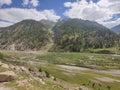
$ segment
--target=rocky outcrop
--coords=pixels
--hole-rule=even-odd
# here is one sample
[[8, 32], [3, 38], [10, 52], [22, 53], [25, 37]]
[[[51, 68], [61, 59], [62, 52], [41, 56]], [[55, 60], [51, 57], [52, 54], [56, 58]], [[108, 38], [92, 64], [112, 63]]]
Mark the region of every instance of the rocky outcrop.
[[18, 76], [12, 71], [6, 71], [1, 73], [0, 74], [0, 82], [5, 82], [13, 80]]
[[10, 50], [15, 51], [16, 49], [15, 48], [15, 44], [12, 44], [7, 46], [7, 50]]
[[8, 69], [9, 69], [9, 65], [4, 63], [3, 64], [2, 62], [1, 67]]

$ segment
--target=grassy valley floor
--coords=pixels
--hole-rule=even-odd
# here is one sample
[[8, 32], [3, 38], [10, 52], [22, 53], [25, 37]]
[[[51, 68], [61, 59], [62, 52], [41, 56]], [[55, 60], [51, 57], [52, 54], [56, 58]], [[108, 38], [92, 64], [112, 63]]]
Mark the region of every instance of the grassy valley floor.
[[[110, 54], [105, 54], [85, 53], [64, 53], [44, 52], [40, 51], [36, 52], [30, 51], [26, 52], [22, 51], [0, 51], [4, 55], [4, 59], [0, 59], [5, 63], [10, 64], [21, 67], [22, 66], [29, 70], [30, 67], [37, 69], [38, 70], [34, 70], [31, 72], [25, 72], [13, 71], [17, 73], [18, 77], [18, 78], [12, 81], [5, 83], [5, 86], [9, 87], [16, 88], [16, 90], [28, 90], [27, 87], [29, 87], [29, 90], [120, 90], [120, 55]], [[41, 80], [43, 81], [41, 81], [34, 75], [40, 74], [42, 73], [47, 75], [46, 76], [46, 77]], [[0, 67], [0, 72], [2, 72], [11, 69], [8, 69]], [[26, 83], [22, 85], [21, 84], [21, 83]]]

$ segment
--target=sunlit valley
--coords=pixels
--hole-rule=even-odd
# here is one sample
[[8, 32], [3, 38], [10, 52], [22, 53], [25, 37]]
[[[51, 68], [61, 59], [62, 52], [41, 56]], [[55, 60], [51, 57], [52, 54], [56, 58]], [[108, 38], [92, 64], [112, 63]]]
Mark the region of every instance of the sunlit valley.
[[[41, 0], [21, 0], [22, 5], [19, 5], [20, 2], [16, 2], [12, 0], [8, 0], [2, 1], [0, 0], [0, 90], [120, 90], [120, 10], [117, 9], [120, 8], [120, 0], [113, 1], [115, 0], [74, 0], [66, 1], [62, 0], [58, 3], [54, 0], [53, 1], [54, 5], [46, 0], [45, 2]], [[42, 8], [51, 8], [47, 10]], [[64, 11], [63, 15], [59, 14]], [[57, 7], [59, 10], [55, 11]], [[49, 5], [47, 6], [41, 6], [43, 5]], [[58, 8], [59, 5], [62, 8]], [[117, 7], [113, 7], [113, 5]], [[105, 4], [108, 3], [108, 5]]]

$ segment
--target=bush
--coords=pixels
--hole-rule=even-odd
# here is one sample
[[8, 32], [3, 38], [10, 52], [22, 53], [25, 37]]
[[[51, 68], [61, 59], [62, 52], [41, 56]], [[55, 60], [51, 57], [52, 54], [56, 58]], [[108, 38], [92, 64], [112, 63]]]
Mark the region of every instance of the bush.
[[46, 77], [49, 78], [50, 76], [50, 74], [46, 71], [45, 70]]
[[106, 87], [110, 90], [112, 88], [109, 86]]
[[4, 56], [0, 51], [0, 59], [3, 59], [4, 57]]
[[101, 50], [94, 53], [105, 54], [114, 54], [112, 51], [108, 50]]
[[39, 72], [42, 72], [42, 70], [43, 69], [39, 68]]

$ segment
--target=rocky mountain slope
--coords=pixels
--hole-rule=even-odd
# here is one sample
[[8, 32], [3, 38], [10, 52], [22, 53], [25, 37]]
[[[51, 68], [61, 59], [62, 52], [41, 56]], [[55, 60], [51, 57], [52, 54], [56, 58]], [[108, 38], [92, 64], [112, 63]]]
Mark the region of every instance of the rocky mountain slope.
[[51, 42], [52, 36], [52, 35], [50, 31], [47, 26], [49, 25], [45, 25], [41, 22], [36, 21], [32, 20], [24, 20], [20, 22], [8, 27], [4, 28], [0, 28], [0, 48], [3, 49], [21, 50], [39, 50]]
[[3, 28], [0, 28], [0, 49], [17, 50], [48, 50], [52, 45], [52, 49], [49, 50], [57, 51], [66, 51], [77, 52], [84, 51], [90, 48], [96, 49], [97, 48], [109, 48], [117, 46], [119, 46], [120, 41], [119, 43], [120, 36], [114, 32], [109, 30], [109, 29], [95, 22], [90, 21], [86, 20], [76, 19], [66, 19], [64, 20], [60, 20], [56, 23], [51, 21], [43, 20], [39, 21], [31, 20], [24, 20], [11, 26]]

